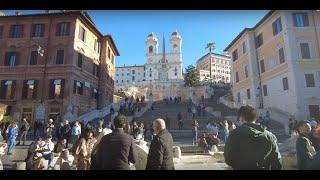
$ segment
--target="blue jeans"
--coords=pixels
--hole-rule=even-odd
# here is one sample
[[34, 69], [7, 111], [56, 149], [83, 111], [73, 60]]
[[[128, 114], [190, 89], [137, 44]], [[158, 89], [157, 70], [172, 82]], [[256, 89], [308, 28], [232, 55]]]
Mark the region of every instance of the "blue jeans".
[[46, 160], [48, 160], [48, 165], [49, 163], [49, 166], [52, 161], [54, 157], [54, 154], [52, 153], [48, 153], [50, 154], [43, 155], [43, 158]]
[[225, 131], [224, 136], [224, 140], [225, 144], [228, 138], [229, 134], [230, 133], [226, 133]]
[[197, 131], [195, 131], [193, 132], [192, 143], [193, 145], [197, 144], [197, 138], [198, 140], [197, 135]]
[[6, 153], [11, 153], [12, 150], [16, 144], [16, 142], [15, 138], [11, 138], [9, 139], [8, 140], [8, 152]]

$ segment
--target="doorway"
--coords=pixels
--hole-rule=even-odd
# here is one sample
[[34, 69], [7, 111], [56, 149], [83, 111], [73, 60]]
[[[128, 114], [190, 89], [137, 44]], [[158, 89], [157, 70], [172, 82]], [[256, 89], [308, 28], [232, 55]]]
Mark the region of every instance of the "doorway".
[[316, 118], [314, 119], [319, 120], [320, 118], [320, 114], [319, 105], [309, 105], [309, 110], [310, 118]]

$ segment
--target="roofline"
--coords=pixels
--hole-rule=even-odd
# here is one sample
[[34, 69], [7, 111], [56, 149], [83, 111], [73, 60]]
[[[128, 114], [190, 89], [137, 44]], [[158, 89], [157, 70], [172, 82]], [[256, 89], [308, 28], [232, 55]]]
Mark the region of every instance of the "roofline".
[[108, 39], [110, 39], [111, 45], [112, 43], [112, 48], [113, 48], [116, 54], [116, 56], [120, 56], [120, 54], [117, 48], [111, 35], [105, 35], [104, 37]]
[[224, 50], [225, 51], [226, 51], [241, 37], [246, 31], [250, 31], [254, 30], [259, 26], [268, 18], [277, 10], [270, 10], [256, 25], [252, 28], [244, 28], [236, 37]]
[[143, 65], [139, 65], [135, 66], [124, 66], [114, 67], [117, 68], [124, 68], [137, 67], [146, 67]]
[[10, 18], [17, 18], [23, 17], [21, 18], [28, 17], [42, 16], [44, 17], [49, 16], [53, 16], [70, 15], [75, 15], [79, 16], [90, 25], [97, 34], [101, 37], [103, 37], [103, 34], [101, 33], [93, 22], [89, 15], [86, 11], [74, 10], [76, 11], [55, 12], [51, 13], [46, 13], [28, 14], [12, 15], [8, 15], [0, 16], [0, 21], [1, 19]]
[[[218, 56], [229, 59], [230, 61], [231, 59], [231, 57], [229, 56], [224, 55], [215, 53], [211, 53], [213, 54], [211, 55]], [[195, 62], [197, 62], [197, 63], [201, 61], [206, 57], [210, 55], [210, 53], [207, 53], [207, 54], [203, 56]]]

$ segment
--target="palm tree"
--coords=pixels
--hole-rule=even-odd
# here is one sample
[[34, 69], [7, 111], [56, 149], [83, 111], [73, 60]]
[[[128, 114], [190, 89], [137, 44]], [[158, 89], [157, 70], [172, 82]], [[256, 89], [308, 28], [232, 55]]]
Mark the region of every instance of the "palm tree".
[[211, 42], [207, 43], [207, 45], [205, 49], [209, 49], [210, 57], [210, 64], [209, 69], [210, 67], [209, 71], [210, 69], [210, 82], [212, 82], [212, 58], [211, 55], [213, 50], [214, 52], [215, 48], [215, 43], [214, 42]]

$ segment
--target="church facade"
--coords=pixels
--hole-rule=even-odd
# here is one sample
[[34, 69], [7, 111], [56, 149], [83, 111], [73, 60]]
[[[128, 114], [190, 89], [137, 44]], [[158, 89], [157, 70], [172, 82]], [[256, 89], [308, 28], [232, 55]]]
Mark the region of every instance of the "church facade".
[[174, 97], [179, 95], [178, 91], [179, 87], [183, 86], [184, 82], [182, 71], [183, 64], [182, 63], [182, 53], [181, 49], [182, 41], [180, 34], [176, 31], [171, 34], [170, 41], [170, 51], [166, 52], [165, 38], [163, 37], [162, 49], [162, 53], [159, 53], [159, 46], [158, 39], [154, 33], [150, 33], [147, 38], [146, 43], [146, 64], [142, 65], [116, 67], [116, 89], [125, 89], [129, 87], [135, 86], [141, 88], [149, 88], [152, 93], [160, 98], [169, 97]]

